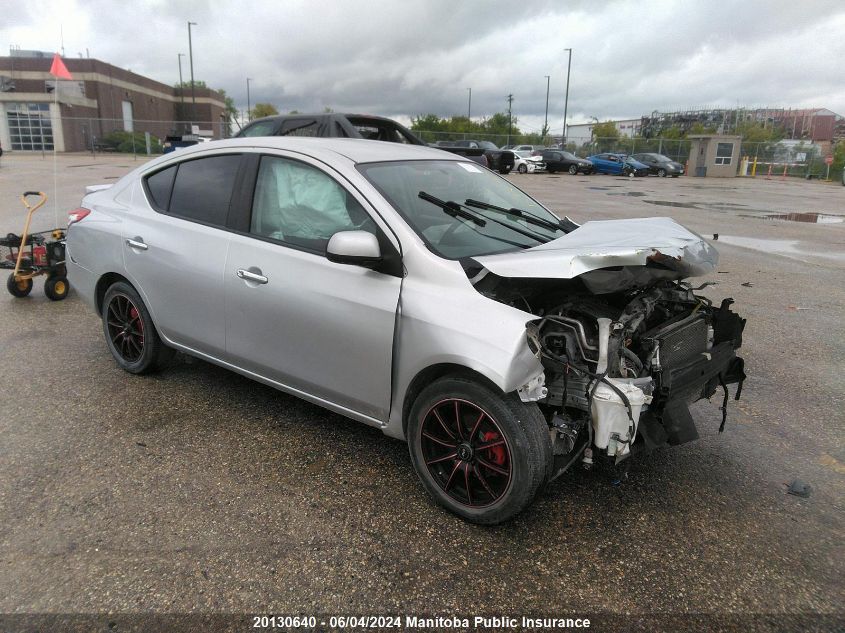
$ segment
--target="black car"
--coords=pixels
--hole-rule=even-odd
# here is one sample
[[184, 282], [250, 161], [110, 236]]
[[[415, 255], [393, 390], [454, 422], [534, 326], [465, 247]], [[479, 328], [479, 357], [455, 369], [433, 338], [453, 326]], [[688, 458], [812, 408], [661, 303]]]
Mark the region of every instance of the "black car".
[[684, 165], [664, 155], [656, 153], [640, 153], [631, 156], [636, 160], [648, 166], [650, 174], [655, 174], [661, 177], [669, 176], [677, 177], [683, 174], [685, 170]]
[[547, 172], [552, 173], [559, 171], [567, 171], [573, 175], [578, 173], [589, 174], [593, 173], [594, 167], [591, 161], [578, 157], [568, 151], [551, 149], [542, 150], [542, 158], [546, 165]]
[[388, 118], [371, 115], [330, 113], [319, 113], [317, 114], [298, 114], [270, 116], [253, 121], [239, 132], [235, 137], [274, 136], [343, 137], [369, 139], [415, 145], [427, 145], [402, 125]]

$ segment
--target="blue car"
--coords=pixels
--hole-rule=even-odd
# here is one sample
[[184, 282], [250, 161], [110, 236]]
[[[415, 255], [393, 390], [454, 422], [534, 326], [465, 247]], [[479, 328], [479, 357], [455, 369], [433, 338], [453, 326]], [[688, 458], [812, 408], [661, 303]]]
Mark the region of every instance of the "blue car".
[[630, 176], [646, 176], [650, 173], [648, 166], [622, 153], [603, 153], [591, 156], [587, 159], [593, 163], [595, 172], [608, 174]]

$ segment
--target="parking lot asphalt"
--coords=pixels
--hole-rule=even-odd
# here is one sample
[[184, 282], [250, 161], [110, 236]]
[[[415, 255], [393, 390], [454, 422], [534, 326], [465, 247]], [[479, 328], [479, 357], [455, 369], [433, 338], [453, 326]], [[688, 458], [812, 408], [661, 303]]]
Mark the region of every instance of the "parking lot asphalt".
[[[735, 310], [749, 319], [742, 350], [749, 376], [740, 402], [731, 401], [726, 431], [719, 435], [719, 398], [693, 407], [701, 437], [698, 441], [631, 460], [629, 480], [615, 487], [603, 473], [572, 471], [550, 485], [536, 504], [509, 524], [491, 529], [469, 525], [432, 504], [417, 481], [403, 442], [204, 362], [183, 358], [161, 375], [137, 378], [120, 370], [107, 352], [98, 318], [73, 294], [59, 304], [46, 300], [39, 281], [28, 299], [0, 293], [0, 612], [65, 612], [500, 613], [842, 613], [845, 387], [845, 187], [805, 181], [546, 175], [508, 176], [549, 207], [578, 221], [666, 215], [715, 241], [722, 257], [708, 297], [734, 296]], [[0, 165], [0, 232], [20, 231], [24, 211], [15, 196], [24, 189], [53, 189], [53, 167], [49, 158], [5, 154]], [[129, 157], [61, 156], [58, 173], [60, 212], [79, 203], [84, 185], [111, 182], [141, 162]], [[813, 486], [808, 499], [786, 494], [787, 483], [797, 477]], [[831, 214], [822, 224], [767, 217], [795, 213]], [[36, 228], [51, 228], [52, 207], [47, 206]]]

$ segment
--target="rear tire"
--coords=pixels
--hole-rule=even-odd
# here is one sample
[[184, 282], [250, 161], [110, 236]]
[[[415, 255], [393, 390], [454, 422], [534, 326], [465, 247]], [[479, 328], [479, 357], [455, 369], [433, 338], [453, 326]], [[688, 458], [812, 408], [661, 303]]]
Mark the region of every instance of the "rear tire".
[[103, 299], [101, 315], [107, 345], [118, 365], [127, 372], [135, 374], [144, 374], [164, 369], [173, 358], [175, 351], [164, 344], [158, 335], [149, 312], [138, 294], [132, 286], [125, 282], [117, 282], [108, 288]]
[[70, 287], [67, 278], [62, 276], [56, 276], [54, 277], [49, 277], [44, 284], [44, 291], [46, 296], [53, 301], [61, 301], [67, 297]]
[[7, 289], [10, 294], [17, 298], [23, 298], [30, 294], [33, 286], [32, 278], [16, 281], [13, 272], [7, 279]]
[[553, 459], [547, 424], [536, 405], [523, 404], [515, 394], [503, 395], [473, 380], [458, 376], [447, 376], [436, 381], [422, 391], [411, 409], [407, 432], [411, 461], [424, 487], [437, 503], [468, 521], [485, 525], [493, 525], [509, 520], [530, 505], [551, 475]]

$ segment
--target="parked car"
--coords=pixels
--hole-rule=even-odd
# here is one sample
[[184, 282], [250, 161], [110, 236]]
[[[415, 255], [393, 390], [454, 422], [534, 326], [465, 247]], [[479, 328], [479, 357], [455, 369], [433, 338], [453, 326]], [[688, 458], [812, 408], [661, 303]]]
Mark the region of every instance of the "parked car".
[[425, 145], [425, 143], [404, 126], [388, 118], [371, 115], [335, 113], [319, 113], [313, 114], [277, 115], [255, 120], [238, 132], [234, 137], [275, 136], [338, 137], [344, 137], [384, 141], [415, 145]]
[[679, 444], [698, 437], [688, 403], [712, 396], [720, 386], [744, 380], [742, 360], [736, 356], [745, 322], [723, 302], [697, 296], [685, 278], [714, 272], [719, 256], [708, 242], [666, 217], [578, 223], [558, 217], [506, 180], [464, 158], [427, 147], [355, 140], [269, 137], [225, 140], [180, 150], [143, 164], [110, 186], [93, 188], [68, 218], [67, 261], [70, 283], [101, 318], [106, 347], [120, 368], [136, 375], [163, 368], [178, 349], [407, 440], [412, 463], [426, 491], [440, 504], [469, 521], [491, 525], [511, 518], [530, 504], [544, 485], [577, 463], [614, 463], [642, 449]]
[[468, 157], [475, 160], [477, 156], [483, 155], [486, 159], [488, 168], [503, 174], [509, 173], [514, 167], [514, 162], [515, 158], [512, 151], [505, 151], [501, 150], [493, 143], [489, 141], [468, 139], [456, 141], [448, 146], [439, 146], [439, 149], [452, 153]]
[[682, 163], [675, 161], [664, 155], [655, 153], [639, 153], [631, 156], [636, 160], [648, 166], [650, 173], [663, 177], [669, 176], [678, 177], [684, 173], [685, 167]]
[[551, 149], [547, 149], [542, 152], [542, 158], [546, 165], [546, 170], [550, 173], [554, 173], [560, 171], [566, 171], [574, 176], [576, 173], [590, 174], [594, 172], [593, 165], [590, 161], [579, 157], [567, 151]]
[[514, 150], [514, 170], [522, 174], [539, 172], [544, 170], [545, 166], [542, 157], [534, 156], [528, 151], [520, 151]]
[[628, 176], [632, 177], [637, 176], [646, 176], [650, 173], [648, 166], [633, 159], [622, 153], [603, 153], [587, 157], [593, 165], [593, 169], [597, 173], [611, 174]]

